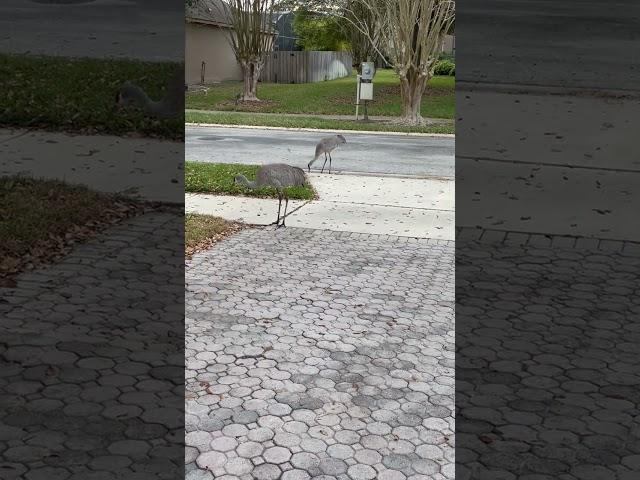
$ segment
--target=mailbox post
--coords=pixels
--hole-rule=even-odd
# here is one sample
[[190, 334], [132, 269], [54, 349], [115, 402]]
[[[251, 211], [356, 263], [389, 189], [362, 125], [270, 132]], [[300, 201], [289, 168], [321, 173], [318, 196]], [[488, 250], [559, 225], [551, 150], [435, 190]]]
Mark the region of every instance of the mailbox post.
[[373, 100], [373, 78], [375, 74], [375, 64], [372, 62], [362, 62], [362, 74], [357, 76], [357, 91], [356, 114], [356, 120], [358, 120], [358, 111], [361, 99], [364, 102], [364, 120], [368, 122], [367, 101]]

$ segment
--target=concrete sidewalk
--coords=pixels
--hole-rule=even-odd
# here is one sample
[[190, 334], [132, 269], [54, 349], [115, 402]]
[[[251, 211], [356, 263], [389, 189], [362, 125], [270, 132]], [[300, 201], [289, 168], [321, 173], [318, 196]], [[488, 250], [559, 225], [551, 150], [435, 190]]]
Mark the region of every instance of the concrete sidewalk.
[[[483, 91], [463, 93], [475, 107], [466, 109], [465, 120], [459, 123], [456, 147], [456, 179], [460, 186], [460, 199], [467, 207], [461, 210], [457, 218], [458, 227], [484, 228], [512, 232], [575, 236], [624, 241], [637, 241], [640, 237], [640, 226], [637, 221], [640, 201], [634, 193], [640, 180], [640, 161], [636, 153], [636, 132], [640, 117], [640, 101], [636, 99], [619, 99], [554, 95], [510, 94]], [[510, 118], [509, 127], [505, 129], [504, 117]]]
[[[640, 122], [640, 100], [624, 98], [618, 99], [596, 97], [534, 94], [513, 94], [484, 91], [467, 91], [463, 93], [474, 108], [465, 108], [465, 119], [458, 124], [458, 136], [456, 144], [456, 158], [487, 158], [504, 161], [511, 161], [579, 167], [600, 168], [606, 167], [612, 170], [631, 170], [640, 173], [640, 157], [628, 153], [636, 150], [637, 126]], [[505, 125], [504, 118], [509, 118], [509, 126]], [[492, 112], [492, 116], [486, 116], [488, 111]], [[535, 119], [544, 117], [544, 122]]]
[[145, 138], [128, 138], [100, 135], [88, 136], [36, 131], [17, 137], [26, 130], [0, 129], [0, 175], [23, 175], [57, 179], [73, 184], [82, 184], [99, 191], [126, 194], [152, 201], [178, 203], [182, 201], [184, 189], [184, 143]]
[[[185, 193], [185, 211], [188, 213], [195, 213], [218, 216], [230, 220], [242, 222], [255, 225], [264, 225], [275, 224], [278, 206], [278, 199], [267, 199], [244, 197], [238, 197], [222, 195], [216, 195]], [[291, 200], [288, 205], [287, 218], [296, 209], [310, 202], [303, 201]]]
[[[442, 180], [347, 175], [309, 174], [310, 181], [320, 196], [316, 201], [290, 201], [286, 222], [287, 226], [346, 232], [391, 235], [405, 237], [453, 240], [455, 236], [454, 182]], [[221, 216], [226, 219], [261, 225], [268, 225], [274, 222], [279, 202], [274, 199], [260, 199], [225, 196], [186, 194], [186, 212]]]

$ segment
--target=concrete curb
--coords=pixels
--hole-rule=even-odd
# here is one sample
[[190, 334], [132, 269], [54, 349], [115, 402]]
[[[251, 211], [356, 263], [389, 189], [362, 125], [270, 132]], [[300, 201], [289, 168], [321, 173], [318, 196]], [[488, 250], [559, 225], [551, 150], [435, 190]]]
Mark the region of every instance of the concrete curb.
[[306, 131], [310, 132], [345, 133], [350, 135], [359, 134], [395, 136], [418, 137], [430, 137], [455, 138], [455, 134], [420, 133], [392, 132], [371, 131], [351, 130], [298, 128], [264, 126], [242, 125], [217, 124], [213, 123], [185, 123], [185, 126], [198, 127], [238, 128], [245, 129], [277, 130], [286, 131]]

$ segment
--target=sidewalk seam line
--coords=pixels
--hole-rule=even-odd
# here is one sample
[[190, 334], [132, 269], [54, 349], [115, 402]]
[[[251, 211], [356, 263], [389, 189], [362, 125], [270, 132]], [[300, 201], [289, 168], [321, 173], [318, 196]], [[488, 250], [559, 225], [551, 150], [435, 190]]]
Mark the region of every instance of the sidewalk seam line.
[[640, 173], [640, 170], [609, 168], [611, 167], [596, 167], [592, 166], [546, 163], [548, 162], [538, 162], [523, 160], [500, 159], [489, 157], [477, 157], [461, 155], [456, 155], [456, 159], [493, 162], [505, 163], [540, 166], [561, 168], [603, 171], [618, 173]]
[[321, 198], [315, 201], [323, 201], [327, 202], [343, 204], [360, 205], [383, 207], [398, 208], [402, 209], [423, 210], [432, 211], [451, 212], [455, 212], [455, 208], [454, 210], [441, 209], [435, 208], [420, 207], [406, 206], [393, 205], [368, 203], [360, 202], [355, 202], [332, 200], [324, 200]]

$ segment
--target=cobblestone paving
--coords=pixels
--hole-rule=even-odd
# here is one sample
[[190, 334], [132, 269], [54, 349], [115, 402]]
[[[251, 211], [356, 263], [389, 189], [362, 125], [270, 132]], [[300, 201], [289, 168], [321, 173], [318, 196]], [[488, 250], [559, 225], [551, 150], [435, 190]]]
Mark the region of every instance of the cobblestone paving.
[[285, 230], [261, 229], [244, 230], [207, 252], [194, 256], [186, 270], [186, 479], [191, 480], [277, 480], [333, 479], [348, 480], [442, 480], [454, 478], [454, 379], [453, 242], [406, 239], [291, 228]]
[[183, 216], [164, 213], [151, 213], [130, 220], [77, 249], [62, 262], [21, 276], [16, 289], [0, 289], [0, 479], [49, 480], [179, 479], [183, 472], [183, 325], [183, 279], [184, 263], [181, 247]]
[[626, 253], [602, 250], [610, 245], [595, 242], [594, 249], [533, 246], [521, 246], [517, 235], [502, 242], [503, 235], [498, 241], [487, 243], [458, 240], [456, 254], [456, 334], [457, 480], [636, 480], [640, 478], [640, 361], [638, 355], [640, 300], [640, 255], [625, 246]]

